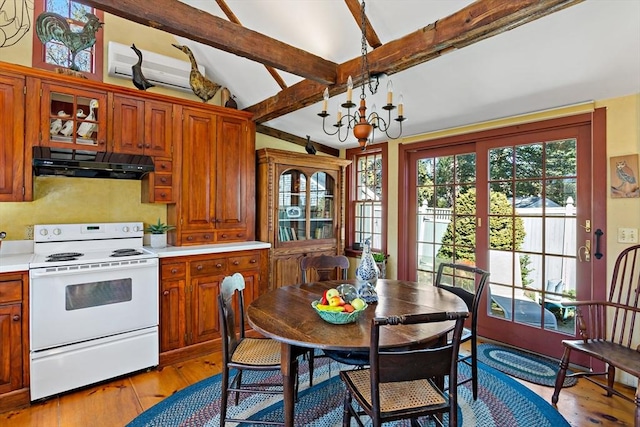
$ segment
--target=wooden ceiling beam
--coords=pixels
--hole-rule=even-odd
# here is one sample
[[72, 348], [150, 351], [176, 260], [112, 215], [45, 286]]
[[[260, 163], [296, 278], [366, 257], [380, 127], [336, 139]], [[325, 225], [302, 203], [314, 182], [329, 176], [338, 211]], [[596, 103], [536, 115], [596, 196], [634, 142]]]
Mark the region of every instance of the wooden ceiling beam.
[[[306, 146], [307, 140], [292, 134], [259, 124], [260, 125], [256, 125], [256, 132], [295, 144], [304, 147]], [[337, 157], [339, 157], [340, 151], [337, 149], [312, 141], [317, 151]]]
[[[366, 15], [366, 9], [365, 11], [365, 36], [368, 43], [374, 49], [382, 45], [382, 43]], [[357, 24], [361, 33], [362, 21], [362, 12], [360, 0], [344, 0], [347, 6], [354, 18]]]
[[[391, 75], [436, 58], [452, 50], [462, 48], [507, 31], [581, 2], [584, 0], [478, 0], [457, 12], [436, 22], [398, 39], [381, 46], [368, 53], [368, 60], [372, 74], [381, 73]], [[279, 117], [320, 101], [325, 86], [318, 82], [306, 79], [259, 103], [244, 109], [253, 113], [255, 122], [260, 123]], [[354, 78], [354, 86], [359, 86], [362, 80], [361, 71], [361, 58], [358, 57], [339, 65], [337, 71], [337, 79], [335, 85], [328, 85], [331, 97], [346, 91], [347, 79], [350, 75]]]
[[80, 0], [85, 4], [125, 19], [195, 41], [314, 81], [329, 85], [336, 83], [336, 72], [337, 64], [229, 21], [175, 0], [158, 0], [150, 1], [128, 0]]

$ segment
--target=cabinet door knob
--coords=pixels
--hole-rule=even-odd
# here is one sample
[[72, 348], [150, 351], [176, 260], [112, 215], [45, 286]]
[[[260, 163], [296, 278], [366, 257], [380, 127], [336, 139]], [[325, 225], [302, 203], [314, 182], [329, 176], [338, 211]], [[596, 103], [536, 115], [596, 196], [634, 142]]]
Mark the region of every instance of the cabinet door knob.
[[19, 321], [20, 319], [20, 315], [14, 315], [12, 319], [14, 320], [12, 321]]
[[203, 266], [201, 265], [199, 265], [195, 268], [199, 271], [201, 271], [203, 268]]
[[253, 264], [257, 263], [257, 260], [256, 259], [252, 259], [251, 258], [250, 263]]
[[150, 144], [145, 144], [145, 148], [150, 148]]
[[167, 296], [169, 295], [169, 291], [168, 290], [164, 290], [166, 291], [163, 291], [163, 296]]
[[239, 261], [235, 261], [232, 263], [236, 266], [240, 264]]
[[167, 182], [167, 178], [165, 177], [161, 177], [160, 180], [162, 183], [166, 183]]
[[221, 234], [222, 239], [223, 238], [227, 238], [229, 236], [226, 234]]
[[143, 145], [140, 143], [138, 143], [137, 146], [137, 148], [143, 148]]
[[244, 233], [239, 233], [238, 232], [237, 237], [243, 237], [244, 235]]
[[163, 193], [160, 193], [161, 198], [167, 198], [167, 194], [165, 192], [161, 192]]
[[160, 166], [161, 169], [167, 169], [167, 165], [165, 163], [161, 163]]
[[211, 237], [211, 235], [207, 234], [205, 234], [204, 237], [205, 240], [209, 240]]
[[193, 240], [193, 236], [188, 236], [187, 239], [188, 241], [192, 241]]
[[219, 263], [217, 265], [216, 263], [216, 268], [220, 269], [221, 267], [222, 269], [223, 265]]
[[172, 274], [175, 274], [179, 271], [175, 268], [173, 268], [171, 271]]

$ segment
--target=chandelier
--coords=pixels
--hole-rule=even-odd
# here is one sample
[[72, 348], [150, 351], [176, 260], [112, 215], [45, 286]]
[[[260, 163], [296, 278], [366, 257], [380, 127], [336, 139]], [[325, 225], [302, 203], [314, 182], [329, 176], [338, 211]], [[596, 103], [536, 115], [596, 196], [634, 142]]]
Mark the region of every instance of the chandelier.
[[324, 88], [322, 112], [317, 114], [323, 119], [323, 131], [329, 136], [338, 135], [339, 142], [345, 142], [351, 129], [363, 151], [368, 144], [374, 140], [376, 129], [385, 133], [388, 138], [397, 140], [402, 134], [402, 122], [407, 119], [403, 116], [403, 95], [398, 96], [397, 116], [394, 120], [399, 123], [399, 133], [393, 137], [389, 132], [392, 122], [391, 113], [396, 107], [393, 103], [393, 86], [390, 79], [387, 83], [387, 95], [386, 104], [381, 108], [387, 111], [387, 119], [377, 113], [375, 103], [371, 108], [371, 113], [367, 116], [365, 85], [368, 85], [371, 94], [375, 95], [377, 91], [381, 74], [370, 75], [367, 53], [366, 26], [365, 1], [363, 0], [361, 6], [361, 53], [362, 75], [360, 101], [359, 108], [352, 111], [356, 104], [352, 101], [353, 91], [353, 81], [350, 75], [347, 81], [347, 97], [346, 102], [341, 104], [342, 108], [346, 109], [346, 115], [339, 108], [336, 121], [333, 125], [336, 129], [326, 129], [326, 119], [331, 115], [327, 113], [329, 94], [329, 88]]

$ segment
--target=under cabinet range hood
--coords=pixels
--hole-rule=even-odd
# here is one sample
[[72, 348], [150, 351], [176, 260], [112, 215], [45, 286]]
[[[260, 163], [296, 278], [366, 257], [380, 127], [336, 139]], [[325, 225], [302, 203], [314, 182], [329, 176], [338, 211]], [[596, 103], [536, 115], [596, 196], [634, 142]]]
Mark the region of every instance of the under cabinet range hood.
[[35, 146], [33, 150], [33, 168], [35, 176], [59, 176], [93, 178], [129, 179], [138, 180], [148, 173], [154, 171], [154, 165], [151, 156], [139, 155], [58, 148]]

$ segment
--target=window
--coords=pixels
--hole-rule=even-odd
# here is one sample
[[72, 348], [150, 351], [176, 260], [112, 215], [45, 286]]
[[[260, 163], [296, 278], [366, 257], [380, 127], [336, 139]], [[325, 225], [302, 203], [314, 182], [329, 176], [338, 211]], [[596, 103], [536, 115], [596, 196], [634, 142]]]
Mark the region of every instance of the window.
[[352, 161], [351, 165], [347, 168], [347, 200], [346, 219], [347, 237], [346, 242], [347, 250], [359, 251], [367, 238], [371, 238], [371, 247], [373, 252], [386, 253], [387, 245], [387, 226], [386, 222], [387, 214], [386, 192], [387, 186], [386, 180], [387, 172], [387, 143], [372, 146], [363, 151], [359, 148], [347, 150], [346, 157]]
[[[43, 12], [53, 12], [66, 18], [72, 32], [79, 32], [84, 26], [87, 21], [86, 13], [91, 13], [97, 16], [100, 22], [104, 22], [104, 13], [95, 9], [77, 2], [66, 0], [35, 0], [34, 7], [34, 20]], [[71, 65], [72, 53], [60, 40], [52, 39], [44, 45], [39, 39], [34, 28], [33, 37], [33, 56], [32, 61], [33, 67], [54, 70], [58, 68], [69, 68]], [[96, 43], [91, 47], [78, 52], [75, 59], [76, 64], [87, 78], [94, 80], [102, 81], [103, 71], [103, 29], [96, 31]]]

